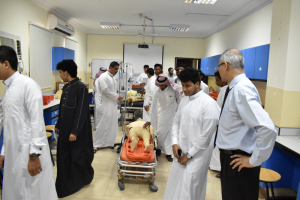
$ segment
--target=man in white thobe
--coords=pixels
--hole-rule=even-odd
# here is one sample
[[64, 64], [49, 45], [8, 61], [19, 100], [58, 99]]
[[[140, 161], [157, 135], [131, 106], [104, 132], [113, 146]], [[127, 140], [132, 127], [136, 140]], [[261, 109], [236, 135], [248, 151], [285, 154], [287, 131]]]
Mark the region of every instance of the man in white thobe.
[[154, 75], [154, 70], [151, 68], [150, 67], [147, 71], [148, 79], [149, 77], [148, 83], [145, 89], [146, 90], [144, 102], [143, 117], [143, 121], [147, 122], [146, 121], [148, 120], [150, 108], [152, 104], [152, 101], [155, 90], [159, 88], [155, 85], [155, 81], [156, 77]]
[[144, 88], [148, 81], [147, 70], [148, 68], [149, 70], [149, 66], [148, 65], [144, 65], [144, 73], [142, 73], [138, 76], [136, 80], [137, 84], [141, 84], [142, 88]]
[[168, 74], [167, 74], [170, 81], [172, 81], [174, 84], [177, 77], [174, 73], [174, 69], [173, 68], [169, 68], [168, 70]]
[[115, 77], [114, 77], [117, 73], [119, 69], [119, 64], [116, 62], [112, 62], [109, 67], [109, 70], [101, 75], [98, 79], [97, 88], [97, 93], [95, 99], [95, 104], [97, 104], [96, 108], [98, 124], [96, 130], [94, 137], [94, 142], [93, 144], [95, 152], [96, 152], [98, 148], [109, 147], [113, 147], [117, 136], [118, 121], [117, 100], [121, 100], [123, 98], [117, 94], [117, 85]]
[[[161, 73], [156, 79], [156, 85], [160, 88], [155, 91], [149, 116], [147, 123], [143, 126], [146, 127], [152, 124], [152, 126], [157, 126], [156, 132], [153, 133], [157, 135], [158, 144], [157, 145], [157, 149], [162, 150], [166, 155], [167, 160], [171, 162], [173, 161], [172, 156], [171, 132], [173, 119], [176, 113], [179, 102], [181, 97], [180, 92], [180, 87], [176, 84], [172, 82], [168, 79], [167, 75]], [[154, 122], [157, 120], [157, 123]]]
[[41, 88], [35, 81], [28, 77], [22, 75], [17, 72], [17, 66], [18, 62], [16, 52], [10, 47], [4, 46], [0, 46], [0, 80], [4, 80], [6, 87], [2, 103], [4, 114], [4, 140], [3, 147], [1, 151], [0, 162], [0, 167], [4, 169], [4, 173], [2, 193], [2, 199], [7, 200], [58, 200], [55, 188], [53, 171], [43, 116], [43, 104]]
[[202, 80], [205, 75], [203, 74], [201, 70], [198, 70], [198, 73], [200, 77], [201, 82], [200, 87], [202, 91], [203, 89], [203, 93], [204, 91], [208, 96], [209, 94], [209, 89], [208, 85], [203, 82]]
[[[187, 68], [179, 74], [178, 78], [181, 80], [185, 96], [181, 101], [173, 123], [172, 132], [172, 137], [173, 153], [176, 158], [172, 164], [164, 196], [164, 200], [182, 199], [185, 200], [205, 200], [206, 193], [207, 175], [210, 160], [213, 148], [214, 136], [220, 112], [220, 109], [215, 101], [200, 89], [200, 78], [196, 70], [191, 68]], [[178, 155], [179, 148], [181, 151], [181, 155]]]
[[[220, 88], [220, 91], [218, 96], [217, 103], [218, 104], [220, 108], [222, 108], [222, 104], [225, 96], [225, 92], [226, 92], [228, 86], [226, 82], [222, 81], [219, 71], [217, 71], [213, 74], [215, 75], [216, 82], [215, 80], [216, 86], [217, 84]], [[215, 145], [212, 156], [209, 168], [212, 170], [219, 171], [219, 172], [221, 171], [220, 154], [219, 148], [216, 146]], [[220, 174], [219, 174], [215, 177], [220, 178]]]
[[[105, 68], [101, 67], [98, 73], [96, 74], [95, 79], [93, 85], [94, 89], [93, 90], [93, 101], [94, 101], [97, 91], [98, 88], [99, 90], [98, 84], [99, 86], [99, 78], [102, 74], [106, 72], [108, 70]], [[95, 102], [94, 113], [94, 129], [96, 130], [98, 123], [97, 114], [96, 109], [97, 111], [97, 105]]]

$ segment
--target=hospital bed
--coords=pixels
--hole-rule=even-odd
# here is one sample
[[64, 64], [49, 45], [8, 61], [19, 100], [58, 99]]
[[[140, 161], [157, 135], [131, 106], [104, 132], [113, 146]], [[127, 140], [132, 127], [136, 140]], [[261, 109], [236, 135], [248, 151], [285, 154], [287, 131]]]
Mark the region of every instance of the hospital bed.
[[124, 181], [122, 180], [127, 179], [139, 181], [149, 181], [149, 189], [153, 192], [157, 192], [158, 189], [154, 182], [156, 175], [157, 166], [156, 151], [156, 146], [157, 142], [156, 139], [151, 139], [151, 143], [154, 145], [154, 149], [149, 152], [143, 152], [144, 147], [143, 140], [139, 139], [138, 147], [132, 153], [130, 150], [130, 140], [127, 136], [129, 131], [124, 134], [122, 141], [122, 145], [118, 160], [117, 168], [118, 170], [117, 174], [118, 178], [118, 185], [121, 191], [125, 189]]

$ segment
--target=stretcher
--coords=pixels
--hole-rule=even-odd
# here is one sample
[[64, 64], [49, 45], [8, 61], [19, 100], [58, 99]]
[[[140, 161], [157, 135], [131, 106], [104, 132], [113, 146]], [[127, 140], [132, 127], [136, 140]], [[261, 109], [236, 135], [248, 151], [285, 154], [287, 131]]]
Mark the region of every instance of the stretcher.
[[121, 190], [125, 190], [124, 179], [129, 179], [139, 181], [149, 181], [149, 189], [153, 192], [157, 192], [158, 189], [154, 182], [156, 175], [157, 166], [156, 151], [156, 146], [157, 142], [156, 139], [151, 139], [150, 143], [154, 145], [154, 149], [149, 152], [143, 152], [144, 147], [143, 140], [140, 139], [136, 149], [132, 153], [130, 150], [130, 139], [127, 137], [129, 130], [124, 136], [122, 140], [122, 148], [121, 148], [118, 160], [118, 164], [117, 168], [118, 170], [117, 174], [118, 178], [118, 185]]

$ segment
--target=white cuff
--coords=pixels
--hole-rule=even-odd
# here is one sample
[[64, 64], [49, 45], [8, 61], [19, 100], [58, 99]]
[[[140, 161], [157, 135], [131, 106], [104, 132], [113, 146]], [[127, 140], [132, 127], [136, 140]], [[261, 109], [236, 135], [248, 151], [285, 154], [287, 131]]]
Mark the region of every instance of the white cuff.
[[1, 155], [4, 156], [5, 156], [5, 152], [4, 143], [1, 150]]
[[34, 153], [38, 154], [42, 154], [42, 147], [32, 146], [30, 146], [30, 154]]

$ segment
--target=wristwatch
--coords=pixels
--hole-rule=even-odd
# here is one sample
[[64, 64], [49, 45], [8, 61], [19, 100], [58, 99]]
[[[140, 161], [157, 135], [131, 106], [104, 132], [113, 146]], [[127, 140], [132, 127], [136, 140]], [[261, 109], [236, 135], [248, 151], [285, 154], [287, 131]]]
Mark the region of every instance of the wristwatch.
[[187, 154], [187, 158], [191, 159], [192, 157], [188, 152]]
[[29, 155], [29, 158], [35, 159], [39, 157], [41, 154], [39, 154], [33, 153]]

